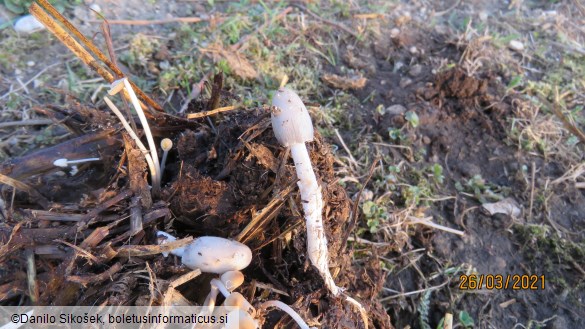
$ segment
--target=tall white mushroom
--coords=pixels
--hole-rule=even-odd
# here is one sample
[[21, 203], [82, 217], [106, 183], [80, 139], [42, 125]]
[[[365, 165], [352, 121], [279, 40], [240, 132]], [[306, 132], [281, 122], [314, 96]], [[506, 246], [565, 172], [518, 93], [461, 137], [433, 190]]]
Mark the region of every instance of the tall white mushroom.
[[280, 87], [272, 99], [271, 115], [273, 130], [278, 141], [285, 147], [290, 147], [292, 157], [295, 165], [301, 197], [303, 210], [305, 215], [307, 232], [307, 247], [309, 259], [318, 270], [330, 292], [335, 296], [339, 295], [341, 288], [337, 287], [329, 271], [327, 241], [324, 229], [322, 217], [323, 201], [321, 189], [316, 179], [305, 143], [313, 140], [314, 131], [310, 116], [305, 106], [298, 95], [290, 89]]

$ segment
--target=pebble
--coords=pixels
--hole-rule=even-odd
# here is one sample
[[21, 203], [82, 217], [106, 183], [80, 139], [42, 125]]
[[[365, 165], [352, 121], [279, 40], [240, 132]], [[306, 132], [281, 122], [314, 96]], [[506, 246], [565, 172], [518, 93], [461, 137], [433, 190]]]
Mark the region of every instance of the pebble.
[[406, 65], [402, 62], [400, 61], [396, 61], [394, 65], [393, 70], [394, 73], [398, 72], [401, 68], [405, 66]]
[[89, 8], [98, 13], [101, 13], [102, 12], [101, 7], [97, 4], [93, 4], [89, 6]]
[[395, 104], [390, 106], [385, 109], [384, 114], [395, 115], [399, 115], [404, 113], [408, 110], [402, 105], [398, 104]]
[[17, 32], [22, 33], [26, 33], [28, 34], [45, 29], [45, 26], [37, 20], [34, 16], [30, 15], [26, 15], [17, 20], [14, 26], [14, 28]]
[[524, 49], [524, 44], [521, 42], [517, 40], [511, 40], [508, 45], [510, 49], [511, 49], [518, 52], [522, 52]]
[[422, 71], [422, 66], [419, 64], [415, 64], [410, 68], [409, 73], [410, 76], [414, 77], [419, 76]]
[[412, 54], [417, 54], [418, 52], [418, 50], [416, 46], [413, 46], [409, 48], [409, 52]]
[[394, 39], [398, 37], [400, 34], [400, 29], [396, 28], [393, 28], [390, 32], [390, 37]]
[[33, 61], [29, 61], [25, 64], [29, 67], [31, 67], [35, 66], [36, 63]]
[[400, 80], [399, 86], [402, 88], [404, 88], [412, 84], [413, 81], [411, 79], [407, 78], [404, 78]]

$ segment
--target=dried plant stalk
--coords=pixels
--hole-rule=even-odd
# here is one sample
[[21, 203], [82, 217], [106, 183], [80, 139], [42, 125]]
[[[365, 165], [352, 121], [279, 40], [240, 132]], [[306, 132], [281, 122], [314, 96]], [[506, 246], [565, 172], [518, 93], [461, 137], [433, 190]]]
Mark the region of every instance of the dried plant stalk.
[[[53, 7], [45, 0], [38, 0], [39, 4], [33, 3], [29, 8], [30, 13], [36, 18], [79, 58], [94, 70], [109, 83], [112, 83], [116, 78], [107, 68], [114, 72], [119, 77], [124, 76], [123, 72], [112, 63], [100, 50]], [[158, 111], [163, 111], [162, 107], [148, 96], [134, 84], [130, 82], [137, 95], [142, 101]], [[77, 41], [65, 30], [67, 29], [75, 36], [98, 58], [97, 60]], [[49, 14], [53, 15], [56, 19], [64, 25], [66, 29], [61, 26]], [[106, 67], [100, 64], [99, 61], [105, 63]]]

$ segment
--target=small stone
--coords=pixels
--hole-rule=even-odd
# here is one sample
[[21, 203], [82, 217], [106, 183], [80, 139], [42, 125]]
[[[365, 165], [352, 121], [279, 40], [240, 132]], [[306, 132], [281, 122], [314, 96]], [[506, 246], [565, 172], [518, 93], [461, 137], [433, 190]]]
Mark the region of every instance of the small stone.
[[409, 75], [413, 77], [419, 76], [422, 71], [422, 66], [418, 64], [417, 64], [413, 66], [412, 66], [409, 71]]
[[401, 68], [405, 66], [406, 65], [402, 62], [400, 61], [396, 61], [398, 62], [395, 62], [393, 70], [394, 73], [398, 72]]
[[101, 13], [102, 12], [101, 7], [97, 4], [93, 3], [95, 4], [90, 5], [89, 8], [94, 11], [98, 13]]
[[404, 106], [399, 104], [395, 104], [390, 106], [385, 109], [384, 114], [395, 115], [399, 115], [404, 113], [408, 110]]
[[493, 264], [498, 271], [502, 271], [506, 269], [507, 267], [507, 263], [505, 259], [501, 257], [497, 256], [496, 256], [494, 260]]
[[373, 200], [374, 195], [373, 191], [372, 191], [368, 189], [364, 189], [361, 195], [361, 201], [363, 202]]
[[431, 139], [427, 136], [423, 136], [422, 138], [422, 142], [426, 145], [429, 145], [431, 143]]
[[415, 54], [419, 53], [418, 52], [418, 50], [416, 46], [413, 46], [409, 48], [409, 52], [414, 55]]
[[404, 78], [400, 80], [399, 86], [402, 88], [404, 88], [412, 84], [412, 80], [408, 78]]
[[22, 33], [26, 33], [28, 34], [45, 29], [45, 26], [37, 20], [34, 16], [30, 15], [26, 15], [17, 20], [14, 26], [14, 28], [17, 32]]
[[508, 45], [510, 49], [515, 50], [513, 51], [521, 52], [524, 50], [524, 46], [523, 43], [517, 40], [511, 40]]
[[29, 61], [25, 64], [29, 67], [31, 67], [35, 66], [36, 63], [33, 61]]
[[397, 39], [400, 34], [400, 29], [396, 28], [393, 28], [390, 32], [390, 37], [394, 39], [395, 39], [396, 37]]
[[479, 13], [479, 19], [484, 22], [487, 21], [488, 17], [488, 13], [484, 11], [483, 11]]

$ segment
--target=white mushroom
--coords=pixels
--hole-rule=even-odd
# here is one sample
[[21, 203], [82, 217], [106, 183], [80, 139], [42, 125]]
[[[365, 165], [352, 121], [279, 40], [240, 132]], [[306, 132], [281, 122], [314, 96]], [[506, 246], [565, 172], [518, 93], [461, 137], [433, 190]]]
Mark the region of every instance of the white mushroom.
[[169, 150], [172, 148], [173, 144], [172, 140], [168, 138], [165, 138], [161, 140], [161, 148], [163, 151], [163, 156], [161, 162], [161, 178], [164, 173], [165, 166], [167, 159]]
[[238, 271], [229, 271], [224, 273], [220, 276], [221, 283], [222, 282], [228, 291], [232, 292], [244, 283], [244, 276], [242, 272]]
[[220, 276], [220, 280], [212, 279], [210, 283], [211, 289], [204, 303], [204, 306], [208, 307], [209, 313], [213, 312], [218, 292], [222, 292], [225, 298], [229, 298], [233, 293], [235, 289], [243, 284], [244, 280], [244, 276], [242, 272], [238, 271], [227, 271]]
[[[196, 239], [188, 245], [184, 247], [175, 249], [171, 253], [180, 257], [183, 264], [188, 267], [194, 269], [199, 269], [205, 273], [211, 273], [222, 274], [229, 271], [241, 270], [245, 268], [250, 264], [252, 257], [252, 253], [249, 247], [236, 241], [218, 237], [207, 236], [203, 236]], [[176, 238], [165, 232], [158, 231], [157, 236], [159, 240], [159, 244], [164, 244], [168, 241], [174, 241]]]
[[63, 168], [67, 168], [69, 165], [74, 164], [82, 163], [102, 160], [99, 158], [90, 158], [73, 160], [69, 160], [65, 158], [61, 158], [54, 161], [52, 165]]
[[320, 186], [317, 182], [305, 143], [313, 140], [313, 125], [309, 114], [304, 104], [296, 93], [286, 88], [279, 88], [272, 100], [271, 116], [274, 133], [278, 141], [285, 147], [290, 147], [295, 166], [306, 222], [308, 256], [312, 263], [318, 270], [329, 290], [334, 296], [338, 296], [341, 290], [335, 283], [330, 273], [328, 265], [328, 257], [327, 242], [322, 219], [323, 200]]

